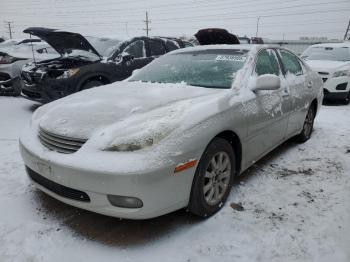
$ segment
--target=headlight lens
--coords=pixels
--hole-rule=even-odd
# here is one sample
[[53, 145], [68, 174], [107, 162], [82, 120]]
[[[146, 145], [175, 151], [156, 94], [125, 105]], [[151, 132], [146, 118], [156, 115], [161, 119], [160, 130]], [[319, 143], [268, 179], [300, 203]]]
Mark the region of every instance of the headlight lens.
[[107, 151], [128, 152], [130, 152], [139, 150], [145, 147], [153, 146], [154, 140], [153, 138], [148, 138], [146, 139], [138, 140], [122, 143], [115, 145], [113, 145], [105, 149]]
[[350, 76], [350, 71], [348, 70], [340, 70], [342, 71], [338, 71], [333, 74], [333, 77], [339, 77], [346, 76]]
[[8, 55], [0, 55], [0, 64], [9, 64], [14, 62], [19, 59], [16, 58]]
[[78, 73], [80, 69], [78, 68], [73, 68], [75, 69], [70, 69], [66, 71], [64, 71], [64, 73], [58, 77], [56, 78], [59, 79], [64, 79], [69, 78], [73, 76]]

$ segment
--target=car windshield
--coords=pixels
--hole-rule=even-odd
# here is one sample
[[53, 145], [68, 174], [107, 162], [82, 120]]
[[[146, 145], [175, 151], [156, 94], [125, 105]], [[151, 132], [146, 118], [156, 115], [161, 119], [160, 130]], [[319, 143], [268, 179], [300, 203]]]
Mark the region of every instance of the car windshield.
[[302, 58], [304, 59], [311, 60], [318, 60], [339, 61], [350, 61], [350, 51], [349, 47], [327, 47], [321, 46], [323, 47], [312, 47], [308, 49], [302, 54]]
[[90, 43], [96, 50], [98, 53], [105, 57], [107, 57], [111, 55], [119, 46], [121, 42], [119, 39], [111, 38], [100, 38], [87, 36], [86, 38]]
[[129, 81], [137, 81], [159, 83], [179, 83], [184, 82], [189, 85], [210, 88], [231, 88], [232, 82], [237, 71], [242, 68], [245, 62], [248, 50], [217, 49], [217, 50], [210, 49], [208, 50], [203, 50], [182, 52], [166, 55], [159, 58], [141, 70], [129, 79]]

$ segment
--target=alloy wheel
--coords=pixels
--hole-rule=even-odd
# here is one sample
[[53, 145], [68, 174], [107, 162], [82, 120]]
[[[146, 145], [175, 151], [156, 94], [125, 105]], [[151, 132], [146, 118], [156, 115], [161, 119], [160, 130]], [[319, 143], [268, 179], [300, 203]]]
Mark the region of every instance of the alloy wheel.
[[204, 197], [208, 205], [212, 206], [218, 204], [222, 199], [226, 192], [229, 187], [230, 178], [231, 174], [231, 161], [229, 156], [225, 151], [220, 151], [215, 154], [211, 159], [208, 164], [204, 178], [204, 185], [203, 189]]

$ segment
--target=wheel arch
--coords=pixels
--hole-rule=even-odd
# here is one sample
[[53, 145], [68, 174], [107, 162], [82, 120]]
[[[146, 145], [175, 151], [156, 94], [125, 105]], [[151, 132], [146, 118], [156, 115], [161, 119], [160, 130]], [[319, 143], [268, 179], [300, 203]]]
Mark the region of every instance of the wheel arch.
[[84, 85], [89, 82], [92, 81], [98, 81], [103, 83], [104, 85], [109, 84], [111, 83], [110, 79], [106, 76], [102, 74], [98, 74], [94, 75], [90, 75], [86, 77], [82, 80], [78, 86], [78, 91], [81, 91]]
[[236, 175], [239, 175], [241, 170], [242, 162], [242, 146], [241, 141], [239, 137], [234, 131], [230, 130], [225, 130], [216, 135], [214, 138], [217, 137], [224, 139], [228, 142], [229, 142], [233, 149], [235, 153], [236, 167]]
[[318, 109], [318, 101], [316, 97], [315, 99], [313, 99], [312, 103], [311, 101], [311, 106], [313, 106], [315, 111], [315, 116], [316, 116]]

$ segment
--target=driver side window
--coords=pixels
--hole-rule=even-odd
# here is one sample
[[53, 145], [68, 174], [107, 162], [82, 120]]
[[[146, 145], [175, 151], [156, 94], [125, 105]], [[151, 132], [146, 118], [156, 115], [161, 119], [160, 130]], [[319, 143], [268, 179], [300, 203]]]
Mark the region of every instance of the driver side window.
[[267, 49], [260, 51], [257, 57], [255, 69], [255, 71], [258, 76], [266, 74], [273, 74], [277, 76], [281, 75], [280, 74], [279, 64], [277, 60], [276, 56], [273, 50], [265, 50]]
[[133, 56], [135, 58], [139, 58], [144, 57], [146, 56], [145, 52], [145, 48], [144, 41], [140, 40], [138, 40], [136, 41], [131, 43], [127, 46], [126, 47], [123, 51], [123, 53], [126, 53]]

